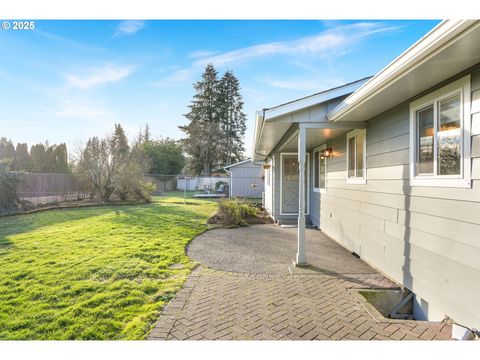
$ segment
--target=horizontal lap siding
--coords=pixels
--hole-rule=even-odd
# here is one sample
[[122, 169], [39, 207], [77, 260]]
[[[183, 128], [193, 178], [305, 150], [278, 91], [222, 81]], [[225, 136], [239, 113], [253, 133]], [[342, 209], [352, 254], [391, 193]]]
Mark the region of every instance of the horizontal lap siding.
[[332, 140], [329, 145], [333, 148], [334, 156], [328, 159], [327, 193], [321, 196], [321, 227], [324, 232], [350, 250], [359, 253], [364, 260], [406, 286], [429, 303], [430, 319], [441, 320], [445, 314], [466, 326], [480, 327], [480, 313], [477, 309], [477, 301], [480, 295], [480, 208], [480, 73], [472, 74], [472, 168], [472, 189], [423, 187], [409, 187], [409, 105], [405, 104], [379, 118], [368, 121], [366, 134], [367, 152], [367, 185], [346, 184], [346, 143], [345, 135]]
[[[262, 178], [263, 170], [261, 166], [257, 165], [247, 162], [234, 167], [230, 168], [232, 180], [231, 182], [232, 188], [231, 192], [232, 196], [247, 197], [255, 197], [260, 198], [264, 189], [264, 182]], [[256, 184], [256, 187], [253, 187], [252, 184]]]

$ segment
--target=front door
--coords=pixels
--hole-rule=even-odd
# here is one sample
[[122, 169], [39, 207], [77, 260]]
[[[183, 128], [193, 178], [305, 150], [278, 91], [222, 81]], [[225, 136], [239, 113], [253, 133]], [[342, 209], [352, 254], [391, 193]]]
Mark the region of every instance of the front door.
[[[281, 214], [298, 214], [299, 198], [298, 199], [299, 187], [298, 154], [288, 154], [281, 154], [282, 168], [281, 180], [282, 184], [281, 194], [282, 198], [281, 203]], [[305, 188], [305, 212], [308, 213], [308, 178], [309, 174], [308, 167], [309, 169], [308, 153], [307, 155], [306, 161]]]

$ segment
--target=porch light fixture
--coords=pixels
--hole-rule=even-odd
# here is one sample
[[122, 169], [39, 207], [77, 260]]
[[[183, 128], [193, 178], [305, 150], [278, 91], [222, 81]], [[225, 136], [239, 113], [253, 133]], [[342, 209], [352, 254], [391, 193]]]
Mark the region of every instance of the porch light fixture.
[[327, 148], [323, 151], [322, 156], [326, 158], [333, 156], [333, 152], [332, 148]]
[[263, 169], [270, 169], [271, 168], [271, 164], [263, 164]]

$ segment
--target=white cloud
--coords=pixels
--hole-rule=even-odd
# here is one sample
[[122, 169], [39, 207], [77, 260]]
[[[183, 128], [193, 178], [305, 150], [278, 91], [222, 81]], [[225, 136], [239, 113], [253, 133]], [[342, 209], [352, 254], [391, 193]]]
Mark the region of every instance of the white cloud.
[[319, 57], [327, 57], [343, 55], [348, 51], [349, 47], [357, 43], [363, 39], [376, 33], [388, 32], [399, 29], [396, 27], [386, 27], [379, 23], [355, 23], [357, 24], [346, 25], [328, 29], [316, 35], [305, 37], [290, 41], [281, 41], [256, 45], [235, 50], [212, 56], [207, 56], [196, 61], [194, 65], [203, 67], [210, 62], [219, 67], [234, 63], [249, 61], [268, 56], [281, 55], [292, 55], [297, 57], [301, 55], [313, 55]]
[[188, 54], [187, 57], [193, 59], [202, 58], [212, 56], [218, 53], [218, 51], [202, 50], [197, 50]]
[[[294, 40], [265, 43], [242, 48], [222, 53], [217, 53], [213, 55], [214, 51], [200, 50], [192, 52], [187, 56], [194, 60], [189, 67], [174, 71], [171, 75], [153, 84], [165, 86], [192, 80], [193, 76], [210, 63], [218, 67], [222, 67], [256, 60], [262, 58], [282, 55], [291, 57], [297, 61], [301, 58], [311, 57], [320, 58], [333, 58], [344, 55], [350, 51], [354, 45], [375, 34], [391, 32], [399, 29], [399, 27], [388, 27], [381, 23], [365, 22], [331, 27], [315, 35], [299, 38]], [[318, 83], [313, 80], [304, 80], [294, 79], [290, 82], [270, 81], [270, 85], [275, 87], [301, 89], [307, 90], [318, 89]]]
[[83, 90], [87, 89], [106, 83], [117, 82], [127, 77], [133, 73], [136, 67], [132, 66], [123, 66], [107, 63], [106, 65], [96, 68], [91, 69], [86, 73], [81, 75], [75, 74], [66, 74], [65, 79], [69, 88], [77, 88]]
[[171, 86], [180, 83], [182, 83], [192, 78], [192, 77], [195, 73], [195, 72], [193, 68], [184, 68], [186, 69], [181, 69], [173, 71], [168, 77], [166, 77], [159, 81], [152, 83], [152, 85], [161, 87], [164, 86]]
[[90, 104], [84, 104], [71, 99], [66, 99], [61, 102], [58, 110], [52, 112], [53, 115], [64, 118], [69, 118], [87, 120], [95, 119], [104, 118], [109, 116], [109, 112], [102, 108], [97, 107]]
[[64, 46], [68, 46], [82, 50], [98, 53], [100, 52], [104, 53], [108, 51], [105, 48], [88, 44], [81, 42], [62, 36], [52, 33], [45, 31], [40, 30], [35, 28], [34, 33], [39, 35], [43, 37], [60, 43]]
[[321, 89], [331, 88], [345, 83], [345, 80], [340, 78], [335, 78], [323, 79], [319, 77], [309, 76], [310, 77], [305, 77], [283, 78], [279, 79], [268, 77], [261, 78], [255, 79], [259, 82], [268, 86], [282, 89], [293, 90], [317, 91]]
[[113, 36], [114, 37], [131, 35], [139, 31], [145, 27], [146, 26], [145, 21], [135, 20], [126, 20], [128, 21], [124, 21], [120, 22], [116, 29], [116, 31]]

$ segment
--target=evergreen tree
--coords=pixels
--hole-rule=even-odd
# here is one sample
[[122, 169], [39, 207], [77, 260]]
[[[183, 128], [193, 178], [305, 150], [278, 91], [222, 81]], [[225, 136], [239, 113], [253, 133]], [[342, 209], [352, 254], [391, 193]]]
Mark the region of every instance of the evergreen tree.
[[123, 158], [128, 155], [130, 149], [128, 144], [128, 140], [122, 127], [121, 124], [115, 124], [115, 128], [114, 133], [111, 139], [112, 154], [114, 158]]
[[189, 166], [192, 172], [196, 174], [201, 174], [208, 175], [216, 164], [218, 156], [218, 140], [221, 135], [220, 132], [218, 110], [218, 83], [217, 72], [212, 64], [207, 64], [201, 80], [194, 84], [194, 88], [196, 93], [189, 107], [190, 111], [185, 116], [189, 121], [189, 125], [178, 127], [186, 133], [187, 137], [182, 140], [183, 146], [189, 157]]
[[26, 171], [28, 172], [32, 170], [32, 165], [30, 157], [28, 150], [28, 145], [25, 143], [17, 143], [16, 149], [15, 152], [15, 158], [12, 164], [12, 170], [19, 171]]
[[54, 154], [56, 146], [55, 145], [49, 146], [47, 142], [46, 145], [45, 158], [45, 162], [43, 168], [43, 172], [50, 173], [54, 173], [55, 165], [55, 154]]
[[0, 164], [4, 169], [9, 170], [10, 170], [11, 165], [15, 158], [16, 153], [15, 152], [15, 148], [11, 140], [8, 139], [4, 137], [0, 138]]
[[240, 92], [240, 85], [238, 80], [231, 71], [227, 71], [220, 80], [219, 85], [219, 101], [220, 127], [222, 135], [220, 139], [220, 160], [222, 165], [229, 165], [243, 159], [244, 155], [244, 146], [243, 141], [246, 129], [246, 116], [243, 112], [243, 101]]
[[151, 141], [152, 141], [152, 139], [149, 124], [147, 123], [145, 127], [145, 129], [142, 138], [142, 142], [147, 143]]
[[58, 173], [66, 173], [69, 171], [68, 164], [68, 155], [67, 148], [65, 143], [60, 143], [62, 144], [57, 145], [54, 150], [53, 153], [54, 163], [53, 172]]
[[185, 165], [185, 158], [181, 147], [178, 142], [167, 137], [168, 138], [161, 138], [155, 141], [151, 141], [142, 145], [142, 149], [149, 164], [148, 172], [151, 174], [176, 175], [180, 173]]
[[143, 139], [143, 129], [140, 127], [137, 137], [135, 140], [138, 144], [142, 144], [144, 142]]
[[46, 149], [45, 145], [40, 143], [40, 144], [33, 145], [30, 150], [30, 156], [32, 164], [32, 172], [40, 173], [41, 172], [47, 172], [48, 164]]

